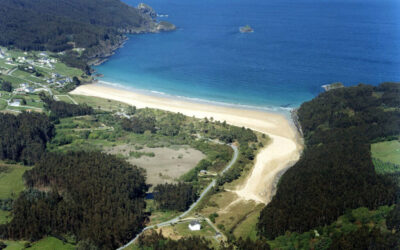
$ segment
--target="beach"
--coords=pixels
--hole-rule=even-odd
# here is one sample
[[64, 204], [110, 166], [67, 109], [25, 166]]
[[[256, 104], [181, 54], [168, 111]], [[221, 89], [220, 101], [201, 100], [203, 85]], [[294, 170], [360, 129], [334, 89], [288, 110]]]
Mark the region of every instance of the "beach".
[[273, 141], [258, 152], [256, 157], [254, 167], [243, 186], [239, 187], [236, 191], [240, 199], [249, 200], [253, 200], [257, 202], [268, 203], [274, 194], [276, 178], [283, 171], [299, 159], [302, 148], [301, 140], [296, 129], [285, 116], [277, 113], [271, 113], [255, 110], [251, 110], [207, 104], [192, 102], [183, 99], [148, 95], [128, 90], [121, 89], [103, 84], [94, 83], [96, 84], [83, 85], [76, 88], [69, 94], [98, 97], [123, 102], [141, 108], [145, 107], [164, 110], [172, 112], [178, 112], [188, 116], [193, 116], [197, 118], [212, 118], [221, 122], [225, 121], [229, 124], [237, 126], [249, 128], [259, 132], [267, 134]]

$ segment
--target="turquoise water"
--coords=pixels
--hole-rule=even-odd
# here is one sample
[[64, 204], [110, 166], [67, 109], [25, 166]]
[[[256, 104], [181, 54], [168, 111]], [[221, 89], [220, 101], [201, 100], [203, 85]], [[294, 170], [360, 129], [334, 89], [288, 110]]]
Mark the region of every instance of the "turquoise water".
[[[267, 107], [273, 106], [294, 107], [305, 101], [310, 99], [322, 91], [321, 85], [339, 81], [347, 85], [362, 83], [377, 84], [384, 81], [400, 81], [400, 1], [394, 0], [259, 0], [204, 0], [200, 1], [186, 0], [147, 0], [148, 4], [155, 8], [158, 13], [167, 14], [168, 18], [161, 18], [175, 24], [179, 28], [174, 32], [155, 34], [132, 35], [127, 43], [110, 60], [95, 69], [106, 76], [101, 80], [117, 83], [123, 86], [137, 89], [150, 90], [154, 92], [227, 103]], [[248, 24], [255, 29], [254, 33], [240, 34], [239, 27]], [[125, 0], [128, 4], [137, 5], [139, 1]]]

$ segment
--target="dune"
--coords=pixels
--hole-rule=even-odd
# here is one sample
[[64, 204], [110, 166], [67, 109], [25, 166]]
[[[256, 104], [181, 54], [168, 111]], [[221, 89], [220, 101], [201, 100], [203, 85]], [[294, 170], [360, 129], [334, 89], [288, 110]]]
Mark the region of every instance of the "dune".
[[213, 105], [191, 102], [177, 98], [176, 99], [157, 96], [147, 95], [131, 91], [116, 88], [103, 84], [97, 84], [83, 85], [69, 93], [73, 95], [80, 95], [98, 97], [123, 102], [141, 108], [145, 107], [181, 113], [188, 116], [193, 116], [197, 118], [212, 118], [221, 122], [225, 121], [229, 124], [252, 129], [267, 134], [272, 139], [271, 143], [264, 147], [256, 156], [254, 168], [244, 184], [235, 191], [241, 199], [249, 200], [253, 200], [257, 202], [268, 203], [274, 194], [276, 180], [279, 174], [299, 159], [300, 153], [302, 148], [297, 131], [283, 115], [275, 113]]

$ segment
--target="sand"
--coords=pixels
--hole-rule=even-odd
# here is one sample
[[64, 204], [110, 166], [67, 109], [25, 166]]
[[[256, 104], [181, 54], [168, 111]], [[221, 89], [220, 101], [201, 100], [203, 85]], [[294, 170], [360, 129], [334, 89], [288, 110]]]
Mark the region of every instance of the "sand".
[[208, 118], [212, 117], [214, 120], [225, 121], [229, 124], [252, 129], [267, 134], [271, 137], [272, 142], [257, 154], [254, 167], [245, 184], [236, 191], [240, 199], [253, 200], [257, 202], [268, 203], [273, 195], [277, 176], [282, 171], [299, 159], [302, 148], [297, 131], [283, 115], [254, 110], [250, 110], [213, 105], [191, 102], [181, 99], [176, 99], [147, 95], [126, 90], [115, 88], [102, 84], [91, 84], [80, 86], [70, 93], [72, 94], [98, 97], [123, 102], [141, 108], [147, 107], [181, 113], [188, 116], [193, 116], [197, 118]]

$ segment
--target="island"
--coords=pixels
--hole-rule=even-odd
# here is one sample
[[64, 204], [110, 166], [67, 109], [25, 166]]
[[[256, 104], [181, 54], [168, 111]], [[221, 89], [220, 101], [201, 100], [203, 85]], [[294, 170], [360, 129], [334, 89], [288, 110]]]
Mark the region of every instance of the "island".
[[248, 25], [244, 26], [239, 27], [239, 31], [242, 33], [252, 33], [254, 32], [253, 28]]

